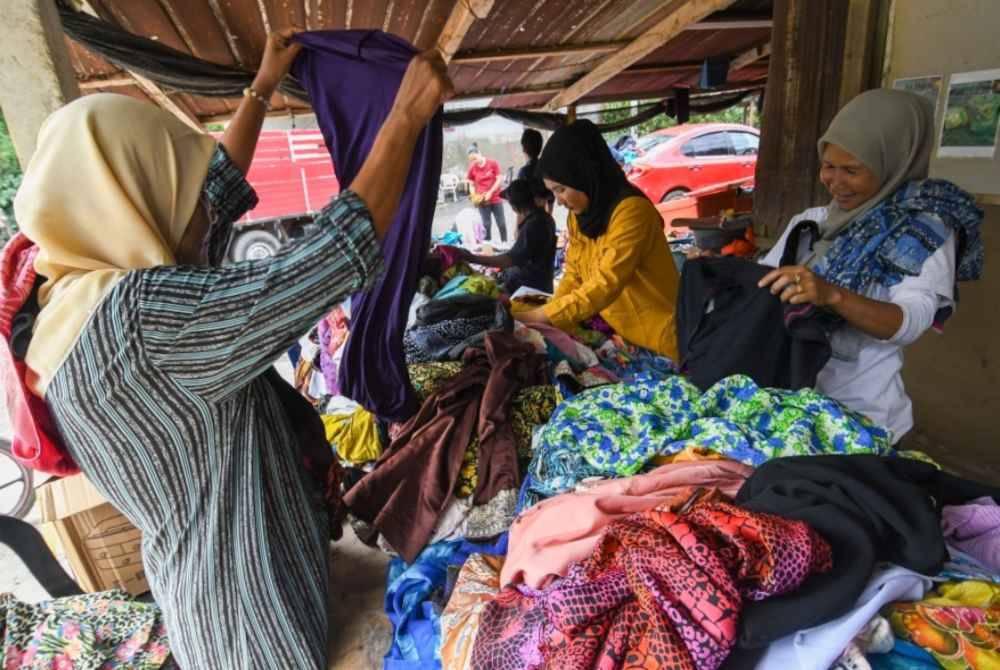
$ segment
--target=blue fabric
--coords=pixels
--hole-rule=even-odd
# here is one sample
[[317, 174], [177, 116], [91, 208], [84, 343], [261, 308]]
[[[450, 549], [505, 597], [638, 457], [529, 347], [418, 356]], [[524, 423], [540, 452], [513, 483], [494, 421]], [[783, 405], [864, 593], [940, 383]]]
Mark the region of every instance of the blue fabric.
[[417, 669], [438, 670], [441, 666], [438, 651], [440, 635], [440, 612], [435, 604], [428, 601], [435, 591], [445, 586], [448, 566], [461, 549], [462, 541], [446, 541], [430, 545], [423, 550], [412, 565], [407, 566], [401, 558], [395, 558], [390, 562], [385, 600], [385, 610], [394, 628], [393, 642], [384, 660], [384, 669]]
[[721, 380], [703, 394], [681, 375], [660, 379], [651, 375], [640, 375], [631, 383], [601, 386], [584, 392], [562, 403], [542, 429], [518, 502], [519, 510], [538, 501], [573, 489], [579, 481], [592, 476], [615, 477], [631, 476], [641, 471], [657, 456], [677, 453], [693, 444], [755, 467], [772, 458], [793, 455], [871, 453], [884, 455], [891, 452], [888, 433], [867, 419], [809, 388], [796, 391], [760, 387], [747, 376], [735, 375]]
[[429, 599], [436, 591], [446, 586], [448, 565], [462, 565], [472, 553], [507, 555], [508, 533], [504, 532], [493, 543], [476, 543], [459, 540], [438, 542], [425, 548], [412, 565], [407, 566], [401, 558], [396, 557], [389, 564], [385, 602], [385, 610], [394, 628], [392, 645], [384, 658], [384, 670], [438, 670], [442, 667], [439, 654], [441, 610]]
[[813, 267], [816, 273], [831, 282], [856, 293], [861, 293], [874, 284], [890, 287], [901, 282], [904, 277], [919, 275], [925, 261], [943, 245], [951, 234], [958, 234], [958, 259], [956, 277], [957, 281], [976, 280], [982, 276], [984, 252], [979, 230], [984, 215], [972, 196], [948, 181], [928, 179], [907, 182], [890, 197], [851, 224], [838, 236], [829, 250]]
[[439, 290], [433, 297], [434, 301], [468, 294], [469, 292], [461, 287], [469, 277], [466, 275], [456, 275]]
[[[348, 339], [339, 371], [340, 392], [382, 418], [399, 423], [407, 420], [420, 408], [419, 400], [408, 376], [402, 340], [422, 264], [429, 249], [441, 169], [443, 139], [441, 113], [437, 114], [418, 139], [405, 187], [394, 222], [382, 243], [385, 274], [371, 289], [352, 298], [352, 336]], [[321, 31], [300, 34], [295, 38], [306, 46], [293, 65], [293, 73], [307, 90], [341, 184], [350, 184], [359, 172], [390, 109], [408, 64], [417, 51], [412, 45], [397, 37], [378, 31]]]
[[920, 647], [906, 641], [896, 640], [892, 651], [887, 654], [871, 654], [866, 657], [873, 670], [940, 670], [941, 666], [932, 655]]

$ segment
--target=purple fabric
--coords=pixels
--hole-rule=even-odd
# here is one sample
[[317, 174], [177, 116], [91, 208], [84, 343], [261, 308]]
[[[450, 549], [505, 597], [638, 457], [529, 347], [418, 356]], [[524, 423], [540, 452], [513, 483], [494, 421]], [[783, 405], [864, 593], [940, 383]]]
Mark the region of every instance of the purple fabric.
[[[352, 297], [352, 331], [339, 370], [339, 391], [379, 416], [397, 423], [410, 419], [420, 404], [408, 377], [402, 342], [410, 305], [417, 286], [421, 264], [430, 247], [431, 231], [441, 169], [442, 151], [442, 128], [440, 112], [424, 131], [418, 141], [397, 216], [382, 245], [386, 275], [371, 289]], [[293, 65], [293, 73], [309, 94], [341, 185], [349, 185], [359, 172], [392, 105], [406, 66], [417, 51], [403, 39], [378, 31], [319, 31], [299, 35], [296, 39], [306, 46]]]
[[955, 506], [944, 506], [942, 510], [942, 532], [948, 543], [963, 552], [975, 558], [995, 572], [1000, 572], [1000, 508], [990, 496], [971, 500], [968, 504]]
[[332, 336], [332, 331], [325, 317], [318, 324], [318, 336], [320, 344], [320, 368], [325, 382], [327, 394], [332, 395], [340, 395], [338, 373], [339, 361], [335, 361], [333, 356], [329, 351], [329, 347]]

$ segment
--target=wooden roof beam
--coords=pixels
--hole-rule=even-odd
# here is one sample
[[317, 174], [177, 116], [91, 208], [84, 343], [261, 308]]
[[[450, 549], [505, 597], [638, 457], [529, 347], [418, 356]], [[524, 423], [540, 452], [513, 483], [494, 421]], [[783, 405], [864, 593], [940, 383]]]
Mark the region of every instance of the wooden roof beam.
[[735, 0], [689, 0], [677, 7], [655, 25], [619, 51], [612, 54], [580, 79], [553, 98], [544, 108], [548, 111], [554, 111], [572, 104], [619, 73], [670, 41], [688, 27], [715, 12], [724, 9], [732, 4]]
[[612, 41], [587, 44], [569, 45], [556, 45], [519, 49], [480, 51], [465, 51], [456, 53], [451, 62], [464, 64], [479, 63], [564, 56], [617, 51], [628, 45], [629, 41]]
[[449, 63], [459, 49], [468, 31], [476, 20], [485, 19], [493, 8], [494, 0], [456, 0], [455, 4], [450, 15], [440, 33], [436, 45], [445, 63]]
[[199, 132], [205, 132], [194, 113], [184, 106], [170, 98], [159, 85], [145, 77], [134, 72], [128, 72], [135, 82], [158, 106], [172, 114], [187, 125]]
[[136, 81], [130, 76], [121, 73], [117, 73], [106, 77], [100, 77], [84, 80], [79, 82], [80, 89], [83, 91], [89, 91], [107, 88], [117, 88], [137, 85]]
[[773, 21], [769, 15], [751, 14], [741, 14], [733, 12], [716, 15], [694, 23], [687, 27], [686, 30], [735, 30], [772, 29]]
[[735, 71], [740, 70], [766, 57], [770, 56], [771, 50], [771, 44], [769, 42], [753, 48], [733, 58], [730, 64], [729, 71]]

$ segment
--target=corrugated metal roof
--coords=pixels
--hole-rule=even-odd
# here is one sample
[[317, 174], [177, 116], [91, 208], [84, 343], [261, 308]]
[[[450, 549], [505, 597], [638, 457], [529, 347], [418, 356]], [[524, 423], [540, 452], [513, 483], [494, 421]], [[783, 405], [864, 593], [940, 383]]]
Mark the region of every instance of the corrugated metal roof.
[[[493, 106], [536, 108], [545, 105], [556, 92], [584, 75], [613, 53], [609, 50], [552, 56], [529, 56], [471, 63], [461, 60], [471, 54], [612, 42], [618, 47], [641, 35], [687, 0], [511, 0], [497, 0], [487, 19], [473, 22], [449, 71], [462, 97], [491, 96]], [[469, 0], [205, 0], [87, 0], [98, 16], [107, 22], [208, 61], [254, 69], [260, 58], [268, 31], [296, 25], [311, 29], [382, 29], [400, 36], [422, 48], [431, 48], [454, 7]], [[759, 24], [770, 16], [771, 0], [737, 0], [723, 13], [708, 18], [698, 29], [687, 30], [582, 98], [580, 103], [617, 98], [647, 98], [666, 94], [672, 87], [697, 85], [700, 61], [712, 56], [737, 55], [768, 42], [771, 30]], [[146, 93], [128, 82], [127, 74], [80, 46], [70, 43], [71, 59], [86, 92], [112, 90], [146, 99]], [[205, 121], [231, 113], [238, 101], [170, 93], [172, 100]], [[766, 77], [766, 59], [730, 74], [729, 83], [755, 83]], [[308, 109], [298, 101], [279, 96], [272, 101], [275, 111]], [[711, 21], [727, 20], [726, 29], [714, 29]]]

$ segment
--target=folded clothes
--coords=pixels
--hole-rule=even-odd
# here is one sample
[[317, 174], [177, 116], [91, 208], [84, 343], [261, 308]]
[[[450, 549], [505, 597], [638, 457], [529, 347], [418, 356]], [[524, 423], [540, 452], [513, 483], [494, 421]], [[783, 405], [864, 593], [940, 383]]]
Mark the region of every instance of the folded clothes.
[[727, 496], [734, 496], [744, 481], [753, 471], [751, 467], [731, 461], [710, 460], [683, 462], [661, 466], [650, 473], [629, 478], [604, 481], [582, 491], [567, 493], [541, 502], [522, 513], [512, 525], [509, 540], [509, 551], [502, 574], [501, 584], [522, 583], [535, 588], [542, 588], [550, 578], [565, 575], [571, 563], [585, 559], [597, 545], [605, 528], [615, 520], [627, 515], [652, 509], [688, 496], [694, 487], [717, 488]]
[[993, 571], [1000, 573], [1000, 506], [993, 498], [984, 497], [971, 501], [965, 505], [943, 507], [942, 513], [942, 526], [944, 535], [949, 542], [961, 551], [974, 557]]

